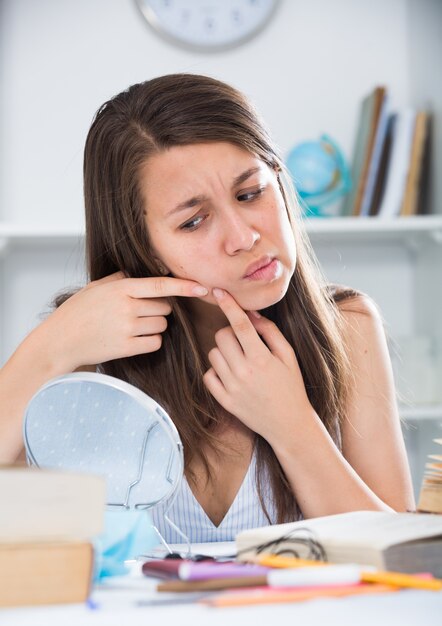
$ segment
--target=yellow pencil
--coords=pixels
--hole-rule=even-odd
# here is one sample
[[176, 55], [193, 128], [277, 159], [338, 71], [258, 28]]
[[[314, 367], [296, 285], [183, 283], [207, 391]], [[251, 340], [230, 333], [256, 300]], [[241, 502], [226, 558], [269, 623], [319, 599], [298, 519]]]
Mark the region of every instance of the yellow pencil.
[[418, 576], [396, 572], [380, 571], [374, 572], [361, 572], [361, 581], [365, 582], [396, 585], [394, 586], [412, 588], [416, 589], [431, 590], [435, 591], [442, 590], [442, 580], [440, 579], [422, 578]]
[[[442, 589], [442, 579], [428, 578], [423, 578], [419, 576], [397, 572], [383, 571], [375, 571], [371, 572], [361, 572], [361, 581], [366, 582], [384, 584], [389, 584], [401, 587], [438, 591]], [[311, 560], [268, 554], [257, 556], [256, 562], [261, 565], [276, 568], [292, 568], [310, 566], [323, 566], [332, 564], [322, 561]]]
[[292, 568], [310, 566], [318, 566], [331, 565], [328, 562], [308, 559], [304, 559], [293, 557], [286, 557], [278, 555], [268, 554], [264, 554], [257, 557], [253, 560], [260, 565], [276, 568]]

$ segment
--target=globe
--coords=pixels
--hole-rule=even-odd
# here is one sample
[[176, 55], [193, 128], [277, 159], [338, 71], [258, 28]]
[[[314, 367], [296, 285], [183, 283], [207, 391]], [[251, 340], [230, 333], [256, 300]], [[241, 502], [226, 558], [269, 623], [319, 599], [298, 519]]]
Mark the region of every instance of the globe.
[[300, 199], [303, 210], [306, 216], [326, 217], [330, 215], [330, 207], [336, 204], [337, 200], [346, 194], [351, 189], [351, 179], [349, 167], [341, 151], [335, 142], [327, 135], [322, 135], [318, 141], [306, 141], [294, 147], [290, 152], [286, 160], [286, 164]]

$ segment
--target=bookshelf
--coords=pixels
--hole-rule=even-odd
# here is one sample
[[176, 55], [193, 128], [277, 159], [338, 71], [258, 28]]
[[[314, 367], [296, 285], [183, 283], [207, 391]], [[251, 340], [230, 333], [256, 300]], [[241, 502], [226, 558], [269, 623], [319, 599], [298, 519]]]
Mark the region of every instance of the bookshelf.
[[[312, 242], [319, 240], [337, 241], [346, 240], [350, 237], [370, 243], [376, 238], [389, 239], [405, 242], [409, 241], [425, 243], [431, 241], [442, 245], [442, 215], [418, 216], [387, 219], [372, 217], [363, 218], [354, 217], [311, 218], [304, 221], [305, 228]], [[47, 225], [26, 225], [4, 222], [0, 222], [0, 251], [5, 250], [12, 245], [21, 245], [32, 242], [43, 245], [47, 244], [73, 241], [83, 237], [83, 228], [77, 226]]]

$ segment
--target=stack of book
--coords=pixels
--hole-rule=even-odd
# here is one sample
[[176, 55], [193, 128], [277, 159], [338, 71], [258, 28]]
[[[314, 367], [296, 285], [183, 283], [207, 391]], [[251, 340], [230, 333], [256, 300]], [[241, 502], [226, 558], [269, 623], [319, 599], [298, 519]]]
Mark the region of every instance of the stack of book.
[[[429, 463], [427, 463], [419, 498], [418, 509], [423, 512], [437, 513], [442, 514], [442, 454], [428, 454]], [[435, 443], [442, 445], [442, 439], [433, 439]]]
[[377, 216], [384, 218], [422, 214], [428, 212], [427, 197], [430, 146], [430, 114], [426, 111], [407, 109], [395, 112], [390, 109], [388, 92], [385, 86], [377, 86], [362, 102], [352, 160], [352, 189], [346, 197], [341, 214], [349, 216]]
[[88, 598], [92, 577], [94, 560], [92, 539], [102, 532], [105, 504], [105, 487], [103, 478], [90, 475], [23, 467], [5, 466], [0, 468], [0, 498], [1, 502], [0, 529], [0, 607], [82, 602]]

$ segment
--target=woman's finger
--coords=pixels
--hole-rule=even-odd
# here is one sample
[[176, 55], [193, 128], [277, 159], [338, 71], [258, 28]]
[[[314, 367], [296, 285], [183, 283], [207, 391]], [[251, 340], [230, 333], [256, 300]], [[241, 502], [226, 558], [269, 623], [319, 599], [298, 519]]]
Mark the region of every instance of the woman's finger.
[[169, 277], [148, 277], [144, 278], [131, 278], [127, 279], [128, 291], [128, 295], [134, 298], [158, 298], [175, 296], [192, 297], [202, 297], [208, 294], [208, 289], [194, 281]]
[[206, 387], [220, 405], [224, 407], [227, 411], [231, 411], [229, 403], [229, 397], [224, 386], [213, 368], [210, 368], [203, 376], [203, 381]]
[[232, 371], [227, 361], [220, 350], [218, 348], [214, 348], [208, 352], [208, 357], [209, 361], [214, 371], [225, 387], [228, 387], [229, 384], [233, 375]]
[[167, 321], [166, 317], [162, 316], [150, 316], [146, 317], [142, 317], [134, 319], [132, 323], [131, 334], [133, 336], [153, 335], [164, 332], [167, 327]]
[[135, 298], [132, 301], [132, 313], [138, 317], [143, 317], [161, 315], [169, 315], [172, 311], [172, 307], [166, 298], [145, 298], [141, 299]]
[[149, 353], [157, 351], [161, 348], [162, 344], [162, 334], [155, 334], [157, 335], [152, 335], [136, 337], [131, 338], [126, 351], [125, 356], [133, 356], [141, 354]]
[[233, 330], [229, 325], [219, 330], [215, 334], [215, 342], [219, 349], [231, 365], [236, 361], [244, 357], [244, 353], [241, 345]]
[[249, 318], [243, 309], [238, 304], [230, 294], [224, 290], [215, 288], [213, 294], [220, 308], [226, 316], [235, 335], [245, 354], [252, 357], [261, 349], [263, 345], [261, 341], [257, 341], [259, 338], [255, 329]]
[[293, 349], [287, 341], [277, 326], [270, 320], [261, 315], [258, 319], [252, 312], [248, 312], [248, 317], [259, 335], [262, 337], [271, 353], [280, 360], [287, 365], [291, 365], [293, 361], [294, 353]]

